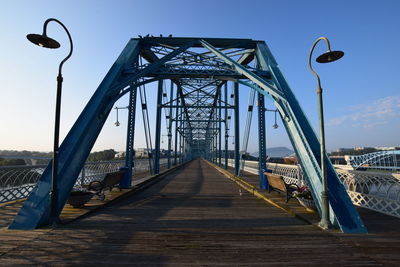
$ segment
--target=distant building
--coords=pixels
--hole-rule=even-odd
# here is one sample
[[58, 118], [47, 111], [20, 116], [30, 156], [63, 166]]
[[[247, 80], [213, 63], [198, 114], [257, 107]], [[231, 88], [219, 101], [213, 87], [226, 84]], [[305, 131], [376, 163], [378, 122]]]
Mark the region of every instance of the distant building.
[[135, 157], [138, 158], [148, 158], [149, 156], [149, 150], [148, 152], [147, 148], [136, 148], [135, 151]]
[[119, 152], [118, 151], [115, 155], [115, 158], [124, 158], [125, 156], [125, 152], [123, 151]]
[[375, 147], [375, 149], [383, 151], [394, 150], [400, 150], [400, 147], [396, 146], [390, 147], [385, 147], [381, 146], [379, 147]]
[[[147, 148], [136, 148], [135, 150], [134, 148], [134, 153], [135, 157], [140, 158], [148, 158], [149, 154]], [[125, 150], [124, 151], [118, 152], [115, 156], [115, 158], [125, 158], [126, 154]]]

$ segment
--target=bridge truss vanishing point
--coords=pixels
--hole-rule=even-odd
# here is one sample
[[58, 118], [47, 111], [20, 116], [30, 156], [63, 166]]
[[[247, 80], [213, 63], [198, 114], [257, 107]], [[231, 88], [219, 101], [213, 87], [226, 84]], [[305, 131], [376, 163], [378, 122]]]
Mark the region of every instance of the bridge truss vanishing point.
[[[276, 107], [301, 164], [306, 181], [310, 185], [317, 208], [321, 212], [321, 201], [322, 177], [320, 165], [320, 150], [319, 141], [265, 42], [246, 39], [144, 37], [130, 40], [99, 86], [60, 146], [58, 184], [58, 214], [62, 210], [81, 170], [106, 120], [116, 101], [129, 92], [129, 107], [126, 158], [126, 166], [130, 172], [122, 183], [128, 188], [131, 183], [131, 173], [134, 156], [133, 151], [137, 92], [139, 91], [143, 115], [146, 121], [147, 110], [144, 87], [147, 83], [158, 82], [154, 156], [153, 165], [154, 173], [159, 173], [162, 108], [166, 111], [168, 134], [168, 153], [170, 158], [172, 138], [174, 138], [175, 152], [180, 151], [181, 161], [201, 156], [218, 164], [227, 163], [227, 150], [223, 153], [222, 147], [223, 141], [227, 147], [229, 133], [229, 122], [233, 115], [235, 162], [235, 173], [240, 174], [239, 129], [239, 84], [249, 87], [257, 92], [260, 164], [260, 173], [266, 166], [265, 106], [264, 101], [265, 96], [271, 99]], [[351, 233], [362, 233], [367, 231], [329, 160], [326, 160], [330, 206], [330, 221], [344, 232]], [[49, 222], [50, 210], [51, 162], [11, 225], [9, 229], [33, 229]], [[171, 81], [168, 90], [164, 85], [166, 79]], [[233, 93], [228, 93], [228, 84], [232, 89]], [[174, 152], [174, 164], [178, 159]]]

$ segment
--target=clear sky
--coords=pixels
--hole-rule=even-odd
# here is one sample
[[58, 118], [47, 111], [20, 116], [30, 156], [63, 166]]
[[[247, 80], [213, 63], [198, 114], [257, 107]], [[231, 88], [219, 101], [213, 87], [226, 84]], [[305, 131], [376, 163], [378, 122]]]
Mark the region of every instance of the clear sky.
[[[323, 36], [330, 38], [332, 49], [346, 51], [342, 60], [333, 63], [313, 66], [321, 77], [324, 93], [327, 149], [332, 150], [342, 147], [367, 146], [400, 146], [400, 84], [397, 79], [400, 75], [400, 55], [399, 51], [400, 35], [400, 1], [395, 0], [311, 1], [284, 0], [278, 1], [226, 1], [206, 0], [200, 1], [156, 0], [136, 1], [77, 0], [61, 1], [24, 1], [0, 0], [0, 27], [1, 31], [0, 54], [0, 149], [52, 151], [52, 147], [57, 67], [60, 61], [69, 51], [67, 36], [57, 24], [49, 24], [48, 35], [62, 43], [61, 49], [55, 50], [42, 49], [29, 43], [25, 36], [29, 33], [41, 33], [43, 22], [51, 17], [61, 20], [70, 30], [74, 43], [74, 53], [63, 69], [64, 76], [61, 124], [61, 139], [65, 136], [99, 84], [130, 38], [148, 34], [181, 36], [247, 38], [266, 41], [314, 128], [318, 132], [316, 81], [308, 69], [307, 62], [309, 51], [316, 38]], [[121, 110], [121, 127], [114, 127], [115, 113], [111, 113], [93, 150], [109, 149], [124, 150], [126, 129], [126, 111]], [[272, 113], [268, 115], [268, 147], [281, 146], [291, 146], [283, 127], [272, 130], [273, 118]], [[145, 147], [139, 112], [135, 147]], [[253, 126], [251, 134], [250, 152], [257, 151], [257, 129]], [[241, 88], [242, 109], [247, 102], [248, 88]], [[322, 53], [326, 47], [321, 41], [314, 54]], [[116, 106], [127, 106], [127, 98], [121, 98]], [[257, 118], [253, 116], [254, 126]], [[245, 120], [244, 112], [241, 120]]]

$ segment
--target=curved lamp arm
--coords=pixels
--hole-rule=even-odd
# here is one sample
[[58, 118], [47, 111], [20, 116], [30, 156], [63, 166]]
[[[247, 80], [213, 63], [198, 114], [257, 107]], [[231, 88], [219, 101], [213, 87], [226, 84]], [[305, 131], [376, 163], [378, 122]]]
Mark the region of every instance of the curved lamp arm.
[[54, 18], [49, 18], [44, 22], [43, 29], [43, 36], [46, 36], [47, 38], [47, 27], [48, 23], [52, 21], [56, 22], [63, 27], [67, 34], [70, 42], [70, 51], [68, 55], [62, 60], [59, 66], [59, 70], [58, 75], [61, 76], [61, 72], [63, 64], [71, 57], [73, 50], [73, 44], [71, 36], [68, 30], [64, 24], [60, 21]]
[[314, 76], [317, 78], [318, 84], [318, 89], [316, 90], [322, 90], [321, 88], [321, 84], [320, 79], [316, 72], [313, 70], [311, 62], [312, 55], [315, 47], [317, 45], [319, 41], [324, 40], [325, 40], [327, 44], [328, 50], [327, 52], [331, 52], [330, 46], [330, 42], [329, 41], [326, 37], [319, 37], [314, 43], [310, 51], [308, 62], [309, 67]]

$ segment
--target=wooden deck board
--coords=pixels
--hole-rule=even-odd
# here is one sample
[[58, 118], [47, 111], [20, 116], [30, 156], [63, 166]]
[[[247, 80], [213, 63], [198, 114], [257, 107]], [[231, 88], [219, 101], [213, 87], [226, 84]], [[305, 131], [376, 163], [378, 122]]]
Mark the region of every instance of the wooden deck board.
[[[0, 265], [32, 264], [61, 265], [91, 265], [108, 266], [112, 265], [161, 266], [357, 266], [380, 266], [392, 264], [398, 260], [397, 252], [400, 247], [399, 240], [386, 240], [383, 235], [346, 235], [326, 232], [303, 222], [239, 189], [237, 185], [219, 173], [204, 161], [198, 160], [192, 162], [184, 168], [168, 175], [158, 183], [143, 191], [125, 198], [97, 212], [64, 226], [48, 231], [4, 231], [0, 233], [1, 245], [20, 243], [12, 250], [0, 250]], [[375, 243], [382, 246], [374, 246], [378, 254], [374, 256], [363, 243], [369, 236]], [[384, 246], [387, 241], [391, 248]]]

